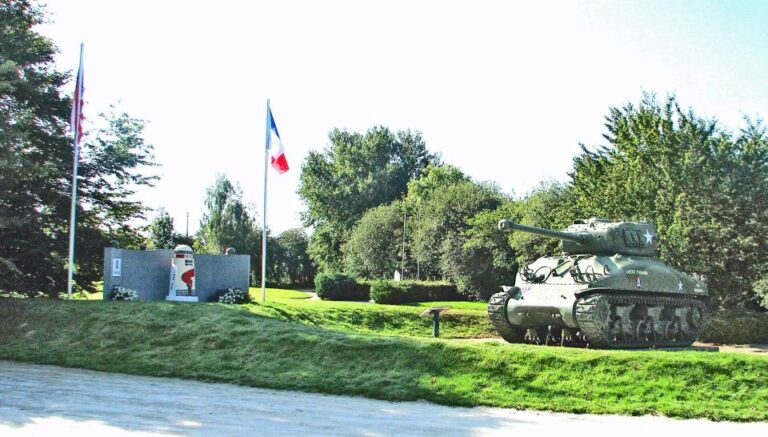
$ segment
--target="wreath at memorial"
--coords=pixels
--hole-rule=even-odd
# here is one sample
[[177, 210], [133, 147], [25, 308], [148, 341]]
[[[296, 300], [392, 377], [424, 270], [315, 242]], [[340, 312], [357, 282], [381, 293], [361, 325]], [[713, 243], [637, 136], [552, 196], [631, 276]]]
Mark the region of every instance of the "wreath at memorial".
[[220, 303], [231, 304], [243, 304], [250, 303], [250, 297], [247, 292], [240, 288], [232, 287], [230, 288], [221, 290], [217, 290], [214, 296], [217, 299], [213, 300]]
[[129, 288], [118, 286], [114, 286], [109, 296], [110, 300], [121, 301], [133, 301], [138, 300], [138, 295], [137, 291]]

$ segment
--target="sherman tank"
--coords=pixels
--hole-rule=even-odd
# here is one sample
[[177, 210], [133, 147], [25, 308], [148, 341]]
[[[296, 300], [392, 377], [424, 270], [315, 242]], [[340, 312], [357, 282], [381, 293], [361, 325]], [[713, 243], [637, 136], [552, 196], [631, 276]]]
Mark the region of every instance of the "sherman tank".
[[612, 222], [602, 219], [592, 218], [587, 220], [577, 220], [563, 232], [518, 224], [508, 220], [501, 220], [497, 226], [503, 231], [521, 231], [561, 240], [562, 255], [542, 257], [518, 271], [515, 286], [502, 286], [503, 291], [491, 296], [488, 307], [489, 317], [502, 338], [509, 342], [531, 342], [539, 344], [582, 345], [599, 348], [644, 348], [689, 346], [704, 329], [707, 318], [708, 291], [704, 283], [661, 262], [655, 257], [659, 241], [652, 222]]

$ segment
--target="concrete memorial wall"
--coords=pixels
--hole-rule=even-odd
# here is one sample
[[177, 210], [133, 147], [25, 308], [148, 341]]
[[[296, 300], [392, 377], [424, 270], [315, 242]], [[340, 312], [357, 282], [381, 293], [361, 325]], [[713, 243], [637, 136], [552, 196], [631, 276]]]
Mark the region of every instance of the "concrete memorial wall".
[[[171, 262], [174, 256], [174, 250], [154, 250], [142, 251], [114, 248], [105, 248], [103, 276], [104, 280], [103, 296], [106, 301], [113, 287], [120, 286], [136, 290], [140, 300], [164, 300], [168, 294], [170, 285]], [[200, 302], [205, 302], [218, 290], [233, 287], [247, 290], [250, 282], [250, 255], [211, 255], [195, 254], [195, 286]]]

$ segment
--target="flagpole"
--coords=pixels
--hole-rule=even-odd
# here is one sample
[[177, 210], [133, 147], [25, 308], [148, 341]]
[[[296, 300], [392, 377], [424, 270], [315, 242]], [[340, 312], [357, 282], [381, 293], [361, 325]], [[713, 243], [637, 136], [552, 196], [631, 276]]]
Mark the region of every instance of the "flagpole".
[[[79, 155], [79, 142], [78, 138], [80, 129], [74, 127], [73, 132], [73, 146], [74, 152], [72, 186], [72, 195], [70, 221], [69, 244], [69, 258], [68, 269], [67, 292], [68, 301], [72, 299], [73, 278], [75, 243], [76, 209], [77, 203], [76, 197], [77, 195], [77, 182]], [[81, 80], [83, 57], [83, 44], [81, 42], [78, 74], [76, 80], [76, 99], [82, 99]], [[80, 122], [81, 101], [73, 101], [73, 105], [78, 109], [75, 115], [78, 124]]]
[[268, 172], [269, 151], [271, 134], [270, 103], [269, 99], [267, 99], [266, 130], [266, 136], [264, 154], [264, 182], [263, 205], [263, 212], [262, 217], [263, 221], [262, 250], [262, 263], [261, 286], [261, 303], [265, 303], [266, 289], [266, 278], [267, 256], [267, 194]]

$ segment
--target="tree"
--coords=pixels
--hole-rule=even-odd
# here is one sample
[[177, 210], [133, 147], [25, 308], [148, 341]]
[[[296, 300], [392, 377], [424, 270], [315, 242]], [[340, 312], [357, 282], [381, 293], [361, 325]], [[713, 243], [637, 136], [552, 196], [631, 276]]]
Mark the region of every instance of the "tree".
[[761, 125], [747, 120], [747, 127], [735, 135], [721, 128], [716, 121], [699, 117], [691, 110], [683, 110], [673, 96], [660, 105], [652, 95], [646, 95], [638, 105], [628, 104], [621, 108], [612, 108], [606, 121], [608, 145], [592, 150], [583, 147], [583, 153], [575, 159], [571, 185], [577, 209], [585, 215], [632, 219], [649, 219], [655, 222], [661, 239], [660, 255], [663, 260], [684, 271], [699, 275], [706, 280], [716, 302], [725, 306], [753, 306], [756, 300], [752, 284], [765, 270], [768, 230], [765, 212], [768, 208], [768, 143]]
[[147, 208], [141, 203], [131, 199], [139, 187], [152, 186], [157, 176], [144, 174], [145, 169], [155, 166], [152, 146], [143, 140], [144, 121], [133, 118], [125, 113], [116, 114], [113, 107], [108, 112], [100, 114], [96, 122], [102, 126], [93, 134], [89, 134], [81, 145], [81, 157], [79, 166], [77, 232], [76, 248], [77, 280], [81, 287], [94, 291], [92, 284], [101, 279], [103, 272], [103, 248], [108, 245], [132, 249], [144, 248], [145, 238], [130, 224], [137, 219], [143, 219]]
[[349, 239], [343, 246], [345, 270], [361, 278], [378, 279], [391, 277], [395, 270], [401, 270], [400, 266], [403, 247], [403, 203], [398, 201], [387, 205], [383, 205], [369, 209], [363, 216], [352, 231]]
[[267, 265], [268, 281], [277, 284], [291, 287], [312, 286], [316, 270], [315, 265], [310, 258], [308, 252], [309, 239], [302, 228], [288, 229], [276, 237], [270, 237], [268, 241], [268, 260]]
[[[73, 150], [67, 130], [70, 100], [59, 92], [69, 79], [69, 75], [53, 70], [53, 59], [56, 49], [51, 41], [35, 32], [34, 27], [45, 21], [43, 10], [30, 0], [0, 0], [0, 140], [4, 146], [0, 149], [0, 189], [3, 193], [0, 203], [0, 290], [24, 292], [30, 294], [41, 292], [56, 297], [66, 282], [66, 270]], [[142, 216], [143, 206], [127, 199], [136, 187], [153, 183], [153, 177], [143, 175], [144, 166], [151, 165], [151, 147], [140, 138], [144, 124], [125, 115], [102, 115], [104, 127], [98, 130], [94, 139], [88, 134], [83, 143], [78, 192], [76, 258], [77, 272], [75, 277], [78, 288], [92, 289], [92, 283], [101, 276], [103, 247], [114, 240], [125, 246], [140, 244], [141, 238], [127, 223]]]
[[448, 166], [429, 168], [421, 177], [410, 184], [406, 202], [410, 207], [411, 224], [409, 228], [412, 236], [413, 259], [418, 262], [421, 277], [447, 279], [455, 283], [461, 293], [483, 298], [497, 289], [502, 276], [508, 276], [508, 272], [502, 272], [501, 277], [493, 272], [493, 254], [480, 244], [471, 244], [472, 236], [469, 232], [472, 218], [481, 212], [494, 210], [507, 200], [495, 185], [484, 183], [477, 183], [464, 176], [457, 168]]
[[[455, 166], [448, 165], [430, 164], [422, 173], [420, 177], [409, 182], [406, 200], [408, 212], [411, 218], [408, 222], [407, 234], [411, 236], [410, 252], [413, 256], [413, 260], [418, 264], [419, 277], [430, 278], [445, 278], [440, 265], [442, 239], [445, 235], [446, 229], [441, 225], [444, 217], [439, 217], [437, 208], [446, 207], [435, 204], [450, 200], [444, 195], [445, 191], [458, 184], [467, 183], [472, 184], [471, 179]], [[435, 196], [441, 196], [439, 200], [435, 200]]]
[[257, 217], [253, 209], [244, 203], [241, 189], [237, 186], [232, 184], [226, 176], [218, 175], [213, 185], [207, 189], [205, 203], [206, 210], [202, 216], [194, 247], [197, 252], [216, 254], [222, 254], [228, 248], [233, 248], [239, 254], [247, 254], [251, 256], [251, 262], [252, 278], [256, 281], [260, 281], [261, 275], [261, 260], [262, 230], [257, 224]]
[[322, 152], [311, 152], [302, 166], [301, 181], [298, 192], [308, 207], [304, 215], [304, 224], [315, 228], [309, 248], [312, 258], [325, 270], [341, 269], [343, 265], [342, 245], [348, 240], [350, 231], [367, 210], [376, 206], [387, 204], [403, 196], [406, 191], [408, 181], [418, 176], [427, 165], [438, 161], [436, 156], [428, 152], [420, 133], [408, 130], [395, 133], [384, 127], [375, 127], [362, 134], [334, 129], [329, 135], [330, 145]]
[[0, 141], [4, 145], [0, 150], [0, 191], [4, 194], [0, 198], [0, 289], [32, 293], [40, 291], [53, 294], [66, 278], [62, 254], [66, 254], [66, 230], [65, 221], [68, 205], [66, 201], [67, 183], [64, 177], [69, 151], [64, 116], [69, 102], [59, 94], [58, 90], [67, 81], [67, 76], [53, 69], [53, 57], [56, 50], [51, 41], [31, 30], [44, 20], [42, 10], [31, 2], [4, 0], [0, 2]]
[[508, 235], [498, 229], [498, 222], [503, 219], [515, 219], [517, 204], [506, 200], [495, 209], [481, 211], [468, 220], [469, 227], [464, 233], [465, 241], [455, 261], [456, 280], [461, 283], [463, 288], [477, 290], [478, 297], [484, 300], [497, 291], [501, 285], [514, 285], [518, 268], [517, 253], [509, 243]]
[[207, 189], [205, 204], [206, 210], [202, 216], [197, 236], [197, 250], [204, 253], [221, 254], [228, 248], [233, 247], [237, 253], [257, 255], [260, 264], [261, 238], [261, 230], [256, 223], [256, 214], [243, 201], [241, 188], [232, 184], [226, 176], [218, 175], [213, 185]]
[[174, 232], [174, 225], [173, 220], [169, 213], [164, 208], [160, 208], [155, 218], [148, 227], [149, 233], [148, 244], [148, 248], [155, 249], [168, 249], [173, 248], [175, 243]]
[[[544, 182], [534, 189], [523, 198], [514, 203], [513, 207], [504, 212], [510, 215], [505, 217], [521, 224], [556, 230], [562, 230], [572, 223], [577, 216], [568, 184], [554, 182]], [[560, 240], [540, 236], [524, 232], [505, 233], [508, 242], [516, 254], [518, 263], [522, 265], [527, 265], [542, 256], [555, 254], [559, 252]]]
[[470, 220], [480, 212], [495, 209], [506, 200], [496, 187], [490, 184], [479, 184], [472, 182], [461, 182], [438, 192], [426, 205], [427, 210], [422, 216], [426, 216], [425, 226], [414, 232], [420, 241], [428, 244], [419, 248], [422, 253], [430, 247], [438, 248], [440, 269], [443, 276], [456, 284], [459, 292], [476, 297], [485, 298], [495, 291], [500, 284], [496, 283], [490, 284], [485, 280], [490, 278], [486, 273], [492, 268], [493, 259], [487, 251], [478, 250], [477, 246], [467, 246], [469, 238], [466, 232], [470, 227]]

